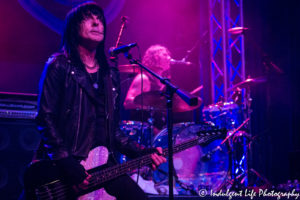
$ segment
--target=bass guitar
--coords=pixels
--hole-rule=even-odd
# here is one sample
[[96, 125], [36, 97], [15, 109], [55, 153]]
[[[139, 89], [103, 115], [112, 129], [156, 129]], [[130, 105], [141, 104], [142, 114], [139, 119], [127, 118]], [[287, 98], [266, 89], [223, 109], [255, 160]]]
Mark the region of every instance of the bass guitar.
[[[149, 154], [129, 161], [125, 163], [116, 165], [111, 167], [99, 166], [86, 171], [92, 176], [89, 184], [86, 189], [78, 189], [74, 190], [72, 185], [68, 185], [62, 181], [62, 176], [54, 162], [50, 160], [37, 162], [30, 165], [25, 172], [24, 179], [25, 191], [25, 196], [27, 200], [67, 200], [74, 199], [103, 187], [103, 183], [118, 177], [119, 176], [129, 173], [133, 170], [140, 167], [149, 165], [152, 163], [151, 154]], [[177, 153], [197, 145], [204, 145], [218, 138], [226, 137], [227, 129], [218, 129], [214, 130], [202, 131], [198, 133], [196, 137], [179, 144], [174, 145], [173, 152]], [[167, 148], [163, 150], [163, 156], [167, 157], [169, 152]]]

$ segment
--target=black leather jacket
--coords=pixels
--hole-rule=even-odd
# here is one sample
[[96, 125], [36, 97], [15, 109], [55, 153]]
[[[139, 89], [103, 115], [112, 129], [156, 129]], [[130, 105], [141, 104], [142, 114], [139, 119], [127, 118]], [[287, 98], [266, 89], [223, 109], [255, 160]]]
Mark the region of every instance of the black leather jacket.
[[[42, 135], [42, 141], [39, 149], [37, 152], [37, 159], [43, 155], [48, 154], [51, 158], [55, 160], [67, 157], [72, 155], [78, 157], [85, 158], [92, 147], [93, 134], [95, 134], [96, 112], [96, 106], [99, 100], [98, 95], [95, 91], [89, 79], [89, 76], [85, 69], [72, 63], [64, 53], [56, 53], [47, 62], [40, 82], [37, 121], [39, 129]], [[111, 67], [104, 77], [106, 98], [106, 125], [105, 129], [109, 137], [109, 144], [107, 145], [110, 151], [117, 149], [122, 153], [126, 154], [130, 157], [135, 157], [150, 152], [131, 140], [119, 130], [119, 97], [120, 93], [119, 82], [119, 73], [117, 69]]]

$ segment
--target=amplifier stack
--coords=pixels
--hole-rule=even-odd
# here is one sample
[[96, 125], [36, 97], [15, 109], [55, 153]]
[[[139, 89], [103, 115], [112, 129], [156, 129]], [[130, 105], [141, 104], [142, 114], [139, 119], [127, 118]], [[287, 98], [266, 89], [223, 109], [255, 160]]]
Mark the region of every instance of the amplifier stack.
[[31, 161], [33, 153], [38, 146], [40, 141], [40, 136], [36, 128], [34, 119], [37, 113], [37, 95], [33, 94], [26, 94], [8, 93], [0, 92], [0, 197], [6, 199], [17, 199], [22, 190], [23, 182], [23, 175], [25, 168]]

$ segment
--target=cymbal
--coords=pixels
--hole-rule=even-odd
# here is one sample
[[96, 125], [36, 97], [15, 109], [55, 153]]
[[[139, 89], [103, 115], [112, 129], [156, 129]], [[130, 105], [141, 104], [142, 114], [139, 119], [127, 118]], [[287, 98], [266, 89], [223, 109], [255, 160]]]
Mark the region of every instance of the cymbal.
[[239, 83], [238, 83], [230, 88], [227, 89], [227, 91], [231, 91], [236, 89], [237, 88], [245, 88], [253, 85], [258, 83], [262, 83], [267, 81], [266, 78], [267, 77], [259, 77], [255, 78], [248, 78], [245, 80]]
[[191, 111], [195, 109], [199, 108], [202, 103], [202, 99], [199, 97], [198, 98], [198, 104], [195, 106], [190, 106], [185, 102], [176, 94], [174, 96], [173, 108], [173, 112], [184, 112]]
[[119, 65], [118, 68], [120, 72], [127, 73], [141, 73], [141, 68], [136, 64], [128, 64], [124, 65]]
[[[143, 104], [145, 108], [145, 109], [151, 107], [155, 109], [162, 110], [166, 110], [166, 101], [164, 96], [163, 96], [161, 91], [148, 91], [150, 92], [146, 92], [135, 97], [134, 102], [135, 104], [139, 105]], [[173, 112], [184, 112], [193, 110], [199, 107], [202, 103], [202, 100], [199, 96], [198, 99], [198, 105], [194, 106], [190, 106], [185, 102], [176, 94], [174, 94], [173, 101]]]
[[152, 107], [158, 109], [164, 109], [166, 108], [166, 104], [164, 100], [164, 98], [161, 91], [148, 91], [150, 92], [145, 92], [139, 95], [134, 98], [134, 103], [139, 106], [144, 105], [144, 107]]

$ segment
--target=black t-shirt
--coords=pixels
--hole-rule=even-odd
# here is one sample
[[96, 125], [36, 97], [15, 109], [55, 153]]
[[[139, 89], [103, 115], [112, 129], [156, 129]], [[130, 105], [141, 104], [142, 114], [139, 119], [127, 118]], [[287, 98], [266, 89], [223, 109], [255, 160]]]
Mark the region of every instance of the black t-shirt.
[[88, 74], [90, 75], [90, 76], [93, 87], [98, 94], [98, 96], [100, 100], [100, 104], [97, 105], [96, 110], [96, 115], [97, 113], [96, 120], [96, 131], [94, 134], [94, 139], [93, 141], [94, 143], [92, 148], [99, 146], [108, 146], [108, 140], [107, 131], [105, 130], [106, 116], [105, 100], [106, 96], [105, 94], [104, 79], [104, 75], [103, 70], [99, 69], [98, 72]]

